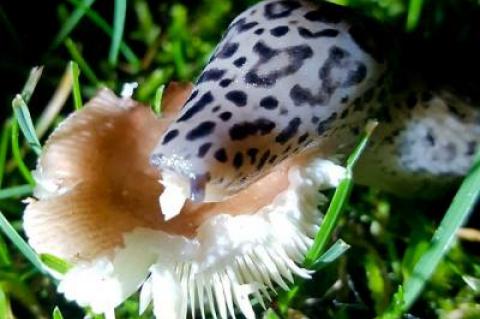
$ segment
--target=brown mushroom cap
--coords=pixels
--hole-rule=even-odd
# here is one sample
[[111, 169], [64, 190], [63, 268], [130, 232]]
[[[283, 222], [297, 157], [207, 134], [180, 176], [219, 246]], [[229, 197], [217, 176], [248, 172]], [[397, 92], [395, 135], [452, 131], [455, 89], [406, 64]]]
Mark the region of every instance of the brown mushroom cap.
[[253, 213], [273, 200], [275, 196], [288, 186], [288, 174], [289, 163], [284, 163], [266, 177], [225, 202], [205, 204], [187, 203], [180, 214], [171, 220], [165, 222], [158, 203], [158, 198], [163, 189], [159, 181], [161, 177], [158, 171], [149, 165], [149, 156], [158, 139], [190, 93], [191, 85], [172, 84], [165, 94], [162, 117], [158, 117], [147, 107], [129, 99], [119, 99], [110, 91], [103, 89], [82, 109], [68, 117], [50, 137], [38, 162], [36, 174], [38, 184], [35, 193], [38, 200], [32, 200], [25, 212], [24, 224], [30, 243], [37, 252], [53, 254], [68, 261], [90, 260], [100, 255], [111, 253], [112, 248], [122, 246], [124, 234], [139, 227], [148, 228], [191, 238], [195, 235], [198, 226], [210, 216], [222, 213], [234, 215]]

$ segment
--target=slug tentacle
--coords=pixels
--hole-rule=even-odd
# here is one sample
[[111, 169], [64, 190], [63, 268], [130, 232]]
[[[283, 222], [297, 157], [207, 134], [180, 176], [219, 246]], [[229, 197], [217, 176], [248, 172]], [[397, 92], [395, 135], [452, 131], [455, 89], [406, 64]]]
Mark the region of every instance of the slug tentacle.
[[356, 140], [353, 128], [360, 129], [366, 119], [379, 105], [374, 99], [368, 100], [368, 95], [375, 95], [386, 66], [381, 49], [371, 47], [375, 41], [368, 32], [363, 32], [363, 21], [344, 8], [326, 3], [319, 5], [298, 1], [264, 1], [247, 10], [234, 20], [199, 78], [191, 95], [180, 114], [165, 133], [153, 152], [151, 160], [154, 166], [176, 176], [184, 194], [196, 201], [217, 201], [237, 192], [266, 173], [276, 164], [309, 148], [326, 150], [327, 144], [335, 144], [334, 150], [346, 147]]

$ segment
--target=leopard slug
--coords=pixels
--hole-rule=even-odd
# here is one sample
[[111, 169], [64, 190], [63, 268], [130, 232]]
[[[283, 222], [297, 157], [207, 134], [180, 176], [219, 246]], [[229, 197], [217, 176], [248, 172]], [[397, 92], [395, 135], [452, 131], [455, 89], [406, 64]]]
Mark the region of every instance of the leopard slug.
[[[151, 155], [151, 164], [163, 171], [163, 182], [167, 189], [195, 201], [219, 201], [241, 190], [268, 172], [277, 164], [290, 157], [310, 153], [318, 153], [326, 157], [338, 154], [349, 154], [368, 118], [379, 118], [381, 125], [373, 140], [373, 147], [366, 157], [370, 159], [360, 180], [374, 185], [368, 177], [373, 169], [378, 171], [377, 184], [391, 177], [395, 181], [401, 181], [400, 177], [420, 171], [426, 176], [450, 175], [454, 176], [466, 174], [480, 139], [479, 111], [465, 103], [451, 103], [440, 93], [417, 87], [394, 93], [390, 88], [395, 79], [390, 70], [388, 48], [380, 31], [368, 20], [343, 7], [328, 3], [315, 4], [296, 0], [268, 0], [260, 2], [239, 15], [230, 25], [198, 79], [192, 92], [179, 115], [164, 134]], [[384, 182], [392, 186], [398, 182]]]

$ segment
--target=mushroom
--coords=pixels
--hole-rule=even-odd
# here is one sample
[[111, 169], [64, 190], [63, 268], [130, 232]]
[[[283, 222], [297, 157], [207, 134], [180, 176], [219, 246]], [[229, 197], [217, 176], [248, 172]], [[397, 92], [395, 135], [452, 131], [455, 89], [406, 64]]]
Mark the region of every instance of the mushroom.
[[80, 110], [66, 118], [50, 136], [39, 159], [34, 176], [37, 182], [34, 195], [25, 212], [24, 225], [31, 246], [39, 253], [49, 253], [70, 262], [73, 266], [66, 274], [60, 276], [59, 291], [82, 306], [90, 306], [94, 312], [113, 316], [113, 309], [139, 289], [141, 312], [153, 301], [156, 318], [186, 318], [189, 307], [193, 317], [198, 311], [204, 315], [206, 308], [224, 318], [234, 315], [236, 307], [248, 318], [255, 318], [251, 303], [253, 297], [263, 306], [277, 286], [286, 290], [294, 275], [309, 278], [310, 272], [299, 265], [310, 246], [322, 217], [317, 205], [325, 202], [325, 197], [317, 190], [335, 186], [344, 175], [344, 169], [329, 161], [306, 155], [284, 161], [268, 174], [227, 200], [216, 203], [187, 203], [173, 219], [166, 220], [159, 207], [158, 196], [162, 193], [161, 172], [149, 165], [150, 152], [187, 97], [192, 87], [173, 84], [166, 91], [162, 116], [158, 117], [147, 107], [129, 98], [119, 98], [105, 88]]

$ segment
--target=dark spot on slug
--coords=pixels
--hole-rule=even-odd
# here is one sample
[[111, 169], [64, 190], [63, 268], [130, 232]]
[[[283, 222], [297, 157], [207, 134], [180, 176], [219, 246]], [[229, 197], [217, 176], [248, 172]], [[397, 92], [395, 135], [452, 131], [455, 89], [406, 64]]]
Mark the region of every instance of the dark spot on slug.
[[193, 91], [189, 98], [185, 101], [185, 105], [189, 103], [191, 101], [197, 96], [199, 92], [198, 89], [194, 91]]
[[213, 68], [203, 72], [200, 76], [197, 81], [197, 84], [204, 82], [213, 81], [217, 81], [221, 79], [226, 72], [226, 70], [219, 69], [215, 68]]
[[328, 57], [319, 70], [319, 77], [321, 81], [321, 86], [318, 92], [312, 93], [310, 89], [303, 87], [299, 84], [295, 84], [290, 91], [290, 96], [295, 106], [301, 106], [308, 103], [310, 106], [323, 105], [328, 105], [332, 96], [338, 88], [347, 88], [355, 85], [363, 81], [367, 74], [366, 66], [361, 62], [353, 59], [350, 53], [344, 49], [334, 45], [329, 49]]
[[264, 14], [265, 18], [270, 19], [276, 19], [285, 17], [289, 16], [292, 12], [302, 6], [297, 1], [285, 0], [284, 1], [280, 1], [269, 3], [265, 5], [265, 10]]
[[267, 160], [270, 155], [270, 150], [267, 150], [262, 156], [259, 161], [256, 168], [258, 169], [256, 170], [261, 170], [265, 164]]
[[196, 127], [189, 131], [186, 136], [187, 140], [192, 141], [207, 136], [213, 132], [216, 126], [215, 122], [210, 121], [206, 121], [201, 123]]
[[243, 164], [243, 154], [241, 152], [237, 152], [234, 157], [233, 162], [234, 167], [237, 169], [239, 169]]
[[435, 138], [433, 134], [433, 131], [430, 129], [428, 129], [426, 137], [426, 139], [430, 146], [434, 146], [435, 144]]
[[326, 119], [318, 123], [317, 129], [317, 133], [320, 135], [321, 135], [328, 129], [330, 125], [337, 117], [337, 113], [333, 113]]
[[244, 107], [247, 103], [247, 96], [245, 92], [238, 90], [235, 90], [228, 92], [225, 96], [226, 99], [230, 101], [234, 104], [239, 107]]
[[256, 30], [253, 32], [257, 35], [261, 35], [264, 31], [264, 28], [260, 28]]
[[253, 21], [251, 22], [245, 23], [238, 26], [237, 29], [239, 33], [241, 33], [249, 30], [253, 28], [258, 25], [258, 22]]
[[172, 140], [178, 136], [179, 132], [177, 129], [175, 129], [170, 131], [165, 135], [165, 136], [163, 140], [162, 145], [164, 145], [168, 143]]
[[342, 85], [342, 87], [350, 87], [357, 84], [361, 83], [365, 78], [367, 74], [367, 69], [365, 65], [365, 64], [359, 62], [359, 63], [356, 64], [356, 69], [354, 69], [350, 71], [346, 80]]
[[216, 106], [212, 109], [213, 114], [214, 113], [215, 113], [219, 111], [221, 107], [219, 106], [221, 105], [218, 105]]
[[471, 156], [474, 155], [477, 147], [477, 142], [475, 141], [469, 141], [467, 144], [467, 149], [466, 154], [467, 156]]
[[306, 103], [311, 100], [311, 94], [308, 90], [301, 87], [300, 85], [296, 84], [291, 89], [289, 94], [291, 99], [294, 101], [295, 106], [300, 106]]
[[249, 148], [246, 153], [250, 158], [250, 163], [253, 164], [256, 162], [256, 157], [259, 151], [257, 148]]
[[229, 130], [229, 134], [232, 140], [242, 140], [250, 136], [258, 134], [265, 135], [271, 132], [275, 127], [275, 123], [267, 119], [263, 118], [260, 118], [252, 122], [247, 121], [234, 124]]
[[[273, 86], [276, 82], [279, 79], [295, 73], [303, 66], [305, 60], [311, 58], [313, 55], [313, 49], [309, 46], [305, 44], [283, 48], [284, 49], [274, 49], [268, 46], [265, 42], [261, 40], [256, 43], [253, 48], [254, 53], [258, 55], [258, 60], [252, 68], [246, 73], [244, 78], [246, 83], [253, 85], [267, 88]], [[271, 59], [281, 53], [285, 53], [288, 57], [287, 63], [282, 67], [278, 67], [268, 72], [260, 72], [262, 65], [268, 64]]]
[[222, 121], [227, 121], [232, 117], [232, 113], [228, 111], [226, 111], [224, 112], [219, 115], [220, 119], [222, 119]]
[[298, 139], [297, 143], [300, 144], [301, 144], [308, 138], [309, 134], [310, 133], [306, 133], [302, 135], [298, 138]]
[[245, 63], [247, 59], [245, 58], [247, 57], [241, 57], [237, 59], [232, 63], [237, 67], [242, 67]]
[[221, 148], [214, 152], [214, 158], [218, 161], [222, 163], [224, 163], [228, 161], [228, 157], [225, 149], [223, 148]]
[[227, 43], [226, 43], [217, 55], [218, 58], [223, 59], [229, 58], [233, 56], [238, 49], [239, 45], [238, 43], [233, 42], [229, 42]]
[[220, 81], [219, 84], [221, 87], [225, 88], [229, 86], [233, 80], [231, 79], [224, 79]]
[[285, 35], [289, 32], [289, 27], [287, 26], [279, 26], [270, 30], [270, 34], [273, 36], [277, 37], [281, 37]]
[[268, 162], [271, 164], [275, 163], [276, 159], [277, 161], [278, 156], [276, 155], [272, 155]]
[[255, 44], [253, 48], [253, 52], [259, 55], [260, 59], [264, 61], [270, 60], [273, 57], [279, 53], [277, 50], [271, 48], [262, 41], [260, 41]]
[[203, 144], [199, 147], [197, 155], [199, 158], [203, 158], [207, 153], [210, 149], [212, 145], [212, 143], [207, 143]]
[[325, 29], [317, 32], [313, 32], [310, 30], [299, 26], [298, 31], [299, 33], [303, 38], [310, 39], [318, 38], [323, 37], [334, 37], [338, 36], [339, 32], [338, 30], [329, 28], [330, 29]]
[[189, 108], [185, 111], [183, 115], [176, 121], [179, 122], [185, 121], [191, 118], [197, 113], [201, 111], [205, 108], [205, 106], [212, 102], [214, 100], [213, 95], [210, 93], [212, 92], [208, 92], [204, 94], [203, 93], [202, 97]]
[[260, 102], [260, 106], [266, 109], [271, 110], [276, 109], [279, 103], [277, 99], [275, 97], [271, 96], [267, 96], [267, 97], [262, 98]]
[[282, 145], [289, 141], [297, 132], [299, 127], [301, 124], [301, 120], [299, 117], [295, 117], [288, 123], [287, 127], [284, 128], [276, 138], [276, 142], [282, 144]]

